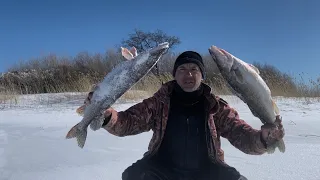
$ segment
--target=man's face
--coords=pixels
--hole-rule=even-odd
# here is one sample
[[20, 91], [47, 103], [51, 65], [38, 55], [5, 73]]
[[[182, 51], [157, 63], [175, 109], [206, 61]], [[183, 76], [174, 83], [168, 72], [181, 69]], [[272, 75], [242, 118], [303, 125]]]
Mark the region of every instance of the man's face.
[[185, 63], [187, 64], [183, 64], [178, 67], [175, 74], [175, 79], [180, 87], [185, 91], [188, 92], [192, 92], [198, 89], [201, 83], [202, 79], [202, 75], [200, 69], [196, 64], [192, 63]]

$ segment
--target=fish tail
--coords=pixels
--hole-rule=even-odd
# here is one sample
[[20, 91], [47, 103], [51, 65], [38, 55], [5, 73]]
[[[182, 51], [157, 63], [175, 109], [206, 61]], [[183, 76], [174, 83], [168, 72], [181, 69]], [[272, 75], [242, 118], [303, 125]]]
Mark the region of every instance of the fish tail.
[[278, 148], [280, 152], [284, 153], [286, 149], [285, 144], [283, 140], [284, 139], [282, 139], [278, 141], [273, 145], [267, 148], [267, 152], [268, 154], [272, 154], [274, 153], [276, 148]]
[[79, 124], [81, 123], [79, 123], [77, 124], [70, 129], [66, 136], [67, 139], [76, 138], [77, 140], [78, 146], [82, 148], [83, 148], [86, 140], [87, 134], [87, 129], [84, 129], [80, 128]]
[[277, 142], [277, 146], [280, 152], [284, 153], [286, 149], [285, 144], [282, 138], [281, 140], [280, 140]]

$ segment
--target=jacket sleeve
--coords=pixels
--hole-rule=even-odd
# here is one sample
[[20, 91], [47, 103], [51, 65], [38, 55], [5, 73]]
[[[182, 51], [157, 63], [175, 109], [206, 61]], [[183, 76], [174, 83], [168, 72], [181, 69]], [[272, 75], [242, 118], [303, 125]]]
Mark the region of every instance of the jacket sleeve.
[[263, 142], [261, 138], [261, 131], [253, 128], [249, 125], [243, 120], [239, 118], [238, 112], [233, 108], [228, 105], [227, 102], [220, 98], [218, 101], [220, 106], [219, 111], [216, 115], [216, 125], [220, 132], [222, 137], [224, 137], [235, 147], [247, 154], [255, 155], [259, 155], [264, 153], [267, 151], [266, 146]]
[[146, 132], [153, 128], [154, 124], [153, 116], [156, 114], [156, 110], [157, 102], [156, 98], [154, 96], [143, 100], [143, 101], [132, 106], [126, 110], [124, 111], [119, 111], [119, 112], [113, 109], [112, 110], [111, 118], [109, 118], [109, 122], [104, 126], [103, 126], [108, 132], [112, 134], [120, 137], [139, 134], [139, 133]]

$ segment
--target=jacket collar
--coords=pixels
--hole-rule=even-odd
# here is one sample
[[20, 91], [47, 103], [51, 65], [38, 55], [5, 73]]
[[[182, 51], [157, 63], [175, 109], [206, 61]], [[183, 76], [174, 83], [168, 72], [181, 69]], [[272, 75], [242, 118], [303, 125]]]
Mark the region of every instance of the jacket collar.
[[[173, 91], [174, 85], [177, 83], [176, 80], [172, 80], [172, 81], [167, 82], [161, 86], [161, 88], [153, 95], [162, 102], [166, 104], [169, 104], [170, 100], [170, 97]], [[214, 112], [218, 110], [218, 103], [216, 97], [212, 92], [212, 90], [210, 86], [204, 83], [202, 83], [202, 84], [204, 88], [204, 95], [207, 101], [209, 110], [213, 110]]]

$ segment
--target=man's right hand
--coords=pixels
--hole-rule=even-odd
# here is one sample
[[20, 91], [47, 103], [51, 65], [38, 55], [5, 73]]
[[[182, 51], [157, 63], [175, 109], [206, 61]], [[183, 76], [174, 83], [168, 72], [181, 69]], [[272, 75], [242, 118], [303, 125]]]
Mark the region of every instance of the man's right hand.
[[[85, 100], [84, 99], [84, 104], [78, 108], [77, 108], [76, 112], [80, 115], [83, 116], [84, 112], [85, 109], [87, 105], [91, 103], [92, 95], [93, 97], [94, 88], [96, 88], [96, 84], [95, 86], [94, 84], [91, 90], [93, 90], [89, 92]], [[109, 107], [111, 108], [108, 108], [108, 109], [104, 111], [104, 116], [107, 118], [111, 118], [111, 113], [112, 115], [113, 108]]]
[[114, 108], [109, 107], [111, 108], [108, 108], [108, 109], [104, 111], [104, 116], [107, 118], [111, 117], [113, 109]]
[[112, 116], [112, 111], [115, 110], [111, 107], [109, 108], [108, 109], [104, 111], [104, 115], [105, 119], [104, 117], [104, 123], [101, 125], [103, 126], [107, 125], [109, 121], [110, 121]]

